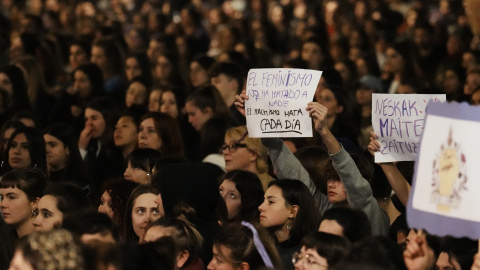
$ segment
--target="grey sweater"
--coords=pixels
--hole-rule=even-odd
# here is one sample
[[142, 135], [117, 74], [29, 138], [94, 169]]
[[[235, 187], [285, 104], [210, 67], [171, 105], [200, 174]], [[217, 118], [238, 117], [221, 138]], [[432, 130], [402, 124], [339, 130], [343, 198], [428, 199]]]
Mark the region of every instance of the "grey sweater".
[[[378, 235], [387, 236], [390, 222], [388, 216], [383, 209], [380, 208], [376, 200], [373, 196], [372, 190], [367, 180], [363, 178], [350, 155], [342, 148], [338, 153], [330, 154], [334, 167], [338, 173], [346, 191], [349, 206], [363, 211], [368, 217], [370, 222], [373, 235]], [[297, 158], [291, 152], [283, 142], [283, 141], [277, 138], [263, 138], [262, 142], [266, 147], [279, 179], [297, 179], [303, 182], [309, 189], [321, 214], [335, 205], [329, 202], [328, 197], [317, 189], [314, 183], [310, 178], [308, 173], [303, 167]]]

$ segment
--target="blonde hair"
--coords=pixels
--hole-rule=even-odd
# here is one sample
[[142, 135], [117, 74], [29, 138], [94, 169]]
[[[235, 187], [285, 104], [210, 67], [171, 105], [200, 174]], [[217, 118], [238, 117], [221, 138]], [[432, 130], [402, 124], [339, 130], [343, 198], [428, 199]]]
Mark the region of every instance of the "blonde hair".
[[[268, 156], [266, 148], [263, 145], [260, 138], [250, 138], [247, 133], [244, 139], [241, 143], [245, 144], [248, 149], [252, 151], [258, 155], [256, 162], [256, 167], [259, 174], [263, 174], [268, 172], [267, 158]], [[240, 126], [236, 127], [232, 127], [226, 131], [225, 137], [231, 139], [232, 141], [236, 141], [242, 137], [247, 131], [246, 126]]]
[[85, 264], [81, 248], [76, 242], [74, 238], [70, 232], [64, 229], [57, 229], [49, 232], [34, 232], [21, 240], [17, 249], [21, 251], [23, 256], [31, 265], [35, 269], [68, 270], [80, 270], [85, 269]]

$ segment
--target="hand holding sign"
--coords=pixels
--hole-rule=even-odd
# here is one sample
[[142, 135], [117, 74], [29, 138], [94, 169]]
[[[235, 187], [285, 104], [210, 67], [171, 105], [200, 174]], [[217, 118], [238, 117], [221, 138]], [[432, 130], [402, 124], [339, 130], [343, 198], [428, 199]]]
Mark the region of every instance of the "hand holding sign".
[[328, 128], [326, 123], [327, 113], [327, 108], [319, 103], [315, 102], [309, 102], [307, 108], [305, 109], [309, 112], [309, 116], [313, 118], [315, 130], [319, 133], [323, 131], [327, 128]]
[[243, 90], [240, 95], [236, 95], [235, 97], [236, 99], [235, 103], [234, 103], [238, 111], [244, 116], [246, 116], [245, 107], [245, 100], [248, 100], [249, 98], [247, 94], [246, 95], [246, 90]]

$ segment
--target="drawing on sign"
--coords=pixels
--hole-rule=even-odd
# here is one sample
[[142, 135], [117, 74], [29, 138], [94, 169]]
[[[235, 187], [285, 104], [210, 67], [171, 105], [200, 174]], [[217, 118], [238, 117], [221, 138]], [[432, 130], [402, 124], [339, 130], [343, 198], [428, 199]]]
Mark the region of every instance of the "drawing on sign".
[[466, 172], [466, 158], [463, 152], [462, 152], [460, 143], [454, 141], [452, 127], [450, 127], [448, 138], [446, 142], [441, 144], [439, 153], [438, 153], [433, 161], [432, 184], [433, 191], [431, 197], [431, 202], [437, 205], [437, 210], [449, 213], [451, 208], [457, 209], [461, 201], [461, 193], [465, 190], [467, 190], [466, 185], [468, 180]]

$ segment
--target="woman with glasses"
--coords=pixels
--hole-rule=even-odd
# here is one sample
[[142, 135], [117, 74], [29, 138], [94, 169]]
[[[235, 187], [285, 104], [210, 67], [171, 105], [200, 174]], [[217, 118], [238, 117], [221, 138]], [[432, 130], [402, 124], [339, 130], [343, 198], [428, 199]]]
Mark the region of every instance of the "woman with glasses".
[[225, 170], [228, 172], [234, 170], [246, 170], [257, 174], [261, 181], [264, 190], [266, 190], [269, 184], [274, 178], [268, 174], [267, 155], [266, 149], [262, 144], [260, 138], [249, 138], [246, 126], [240, 126], [228, 129], [225, 135], [224, 143], [222, 147], [225, 161]]
[[315, 232], [303, 237], [301, 244], [302, 246], [300, 252], [295, 252], [292, 257], [292, 264], [294, 262], [295, 270], [318, 269], [326, 270], [334, 268], [349, 252], [351, 245], [349, 241], [344, 237], [322, 232]]

